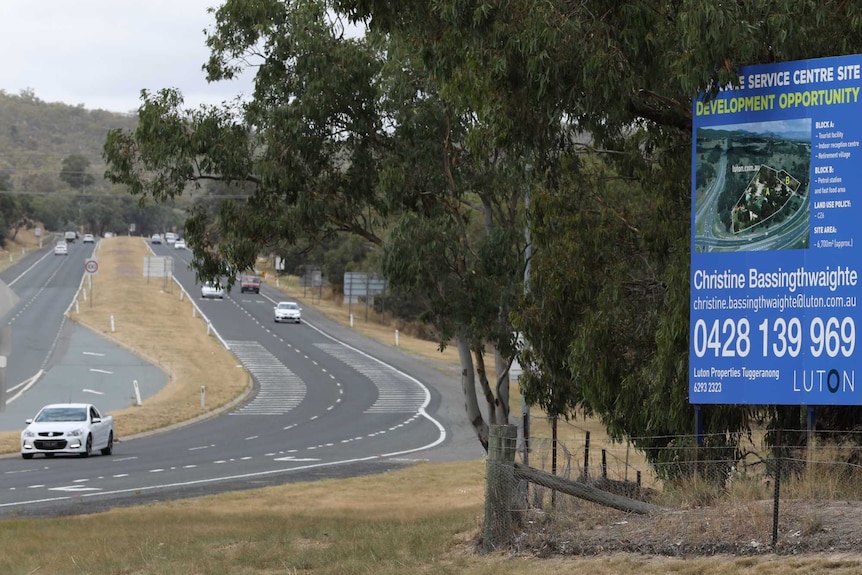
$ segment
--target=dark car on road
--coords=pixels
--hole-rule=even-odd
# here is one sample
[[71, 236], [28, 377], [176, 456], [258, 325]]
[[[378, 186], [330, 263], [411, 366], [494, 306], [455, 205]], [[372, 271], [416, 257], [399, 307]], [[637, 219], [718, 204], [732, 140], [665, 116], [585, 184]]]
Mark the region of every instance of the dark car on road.
[[240, 289], [241, 293], [249, 292], [258, 293], [260, 292], [261, 281], [261, 277], [246, 275], [241, 278]]

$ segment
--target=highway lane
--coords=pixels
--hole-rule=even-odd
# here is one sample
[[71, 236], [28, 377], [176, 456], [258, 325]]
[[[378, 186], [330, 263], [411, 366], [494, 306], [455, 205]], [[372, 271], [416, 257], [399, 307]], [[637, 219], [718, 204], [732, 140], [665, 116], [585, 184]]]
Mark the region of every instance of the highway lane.
[[59, 401], [95, 401], [106, 411], [129, 407], [133, 393], [132, 381], [137, 381], [143, 399], [150, 396], [167, 384], [167, 375], [153, 365], [74, 322], [67, 321], [65, 313], [72, 305], [85, 277], [84, 262], [93, 257], [97, 244], [72, 243], [67, 256], [53, 255], [53, 242], [46, 242], [46, 247], [30, 253], [14, 265], [0, 273], [0, 278], [17, 297], [17, 303], [2, 316], [2, 324], [12, 327], [11, 347], [7, 367], [7, 396], [5, 410], [0, 413], [0, 431], [21, 430], [25, 418], [33, 416], [43, 404]]
[[[266, 284], [260, 295], [234, 293], [221, 300], [196, 302], [230, 349], [238, 356], [238, 369], [245, 368], [255, 377], [256, 395], [224, 416], [195, 423], [171, 432], [156, 434], [120, 443], [112, 456], [98, 456], [85, 460], [63, 458], [24, 460], [13, 458], [0, 460], [0, 515], [53, 514], [271, 484], [302, 479], [379, 471], [420, 459], [455, 460], [480, 458], [484, 453], [466, 424], [459, 384], [449, 375], [387, 346], [368, 340], [308, 309], [303, 310], [305, 322], [298, 325], [272, 323], [273, 302], [284, 297]], [[154, 246], [158, 254], [174, 257], [177, 282], [195, 298], [200, 292], [185, 264], [190, 254], [171, 252], [171, 248]]]
[[[12, 328], [12, 341], [7, 368], [7, 382], [10, 387], [35, 375], [39, 370], [47, 367], [48, 358], [65, 321], [65, 312], [73, 301], [84, 274], [83, 264], [93, 253], [93, 244], [77, 244], [71, 244], [68, 256], [55, 256], [51, 247], [43, 249], [27, 268], [14, 277], [9, 277], [14, 272], [7, 270], [0, 276], [20, 299], [3, 317], [2, 324]], [[20, 270], [20, 264], [14, 271]]]

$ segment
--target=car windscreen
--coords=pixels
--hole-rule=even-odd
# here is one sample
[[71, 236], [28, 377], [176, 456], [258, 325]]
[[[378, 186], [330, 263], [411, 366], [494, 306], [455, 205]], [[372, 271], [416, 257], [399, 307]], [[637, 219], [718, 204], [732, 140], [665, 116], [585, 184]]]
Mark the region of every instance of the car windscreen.
[[65, 407], [61, 408], [52, 408], [42, 410], [35, 419], [36, 422], [59, 422], [82, 421], [86, 421], [86, 417], [87, 413], [86, 408], [74, 407]]

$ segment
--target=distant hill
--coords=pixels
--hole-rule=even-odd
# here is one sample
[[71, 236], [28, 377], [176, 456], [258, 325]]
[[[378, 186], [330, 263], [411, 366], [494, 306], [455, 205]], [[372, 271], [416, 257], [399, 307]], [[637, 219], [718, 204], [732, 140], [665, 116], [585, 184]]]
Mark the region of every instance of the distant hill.
[[[182, 229], [186, 216], [187, 202], [183, 199], [140, 205], [139, 199], [131, 196], [125, 186], [114, 185], [104, 179], [106, 165], [101, 152], [110, 129], [132, 130], [137, 125], [137, 116], [43, 101], [30, 90], [13, 96], [0, 89], [0, 246], [20, 232], [36, 225], [50, 231], [75, 231], [102, 235], [107, 232], [149, 234]], [[80, 170], [84, 165], [84, 175], [69, 170]]]
[[89, 193], [105, 193], [111, 190], [111, 184], [104, 180], [105, 163], [101, 155], [107, 132], [113, 128], [133, 129], [137, 122], [137, 116], [98, 110], [86, 110], [82, 105], [74, 106], [58, 103], [48, 103], [41, 100], [31, 91], [24, 91], [17, 95], [11, 95], [0, 89], [0, 177], [7, 176], [13, 191], [43, 193], [69, 191], [69, 185], [59, 178], [64, 158], [74, 154], [81, 155], [90, 161], [89, 173], [96, 179], [91, 189], [83, 190]]

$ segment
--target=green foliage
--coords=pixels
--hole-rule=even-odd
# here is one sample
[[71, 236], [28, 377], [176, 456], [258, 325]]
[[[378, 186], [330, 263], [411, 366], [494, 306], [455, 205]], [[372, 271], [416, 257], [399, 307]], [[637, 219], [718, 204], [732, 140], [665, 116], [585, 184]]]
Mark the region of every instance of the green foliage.
[[[442, 346], [457, 334], [480, 359], [488, 341], [511, 353], [513, 320], [532, 344], [522, 359], [530, 369], [521, 386], [527, 399], [564, 418], [585, 411], [598, 414], [616, 439], [628, 436], [640, 447], [660, 447], [661, 439], [642, 439], [691, 431], [693, 407], [687, 404], [689, 222], [691, 199], [691, 100], [735, 82], [740, 65], [840, 54], [862, 49], [862, 10], [851, 2], [749, 2], [565, 1], [409, 0], [397, 4], [380, 0], [227, 0], [216, 12], [217, 25], [206, 41], [212, 52], [205, 69], [213, 80], [230, 78], [247, 65], [257, 66], [254, 99], [242, 106], [186, 111], [177, 92], [144, 93], [136, 131], [112, 131], [105, 145], [109, 180], [126, 185], [139, 199], [171, 200], [214, 179], [235, 186], [235, 195], [215, 203], [197, 198], [186, 225], [199, 274], [206, 277], [252, 265], [259, 249], [305, 241], [312, 247], [338, 233], [352, 233], [384, 249], [382, 265], [395, 293], [411, 294], [424, 310], [422, 318], [438, 328]], [[715, 405], [703, 410], [705, 427], [731, 449], [755, 410]], [[524, 243], [524, 190], [536, 191], [530, 215], [535, 241], [530, 292], [521, 302]], [[371, 25], [365, 38], [345, 38], [339, 16]]]
[[110, 180], [126, 184], [135, 196], [160, 200], [176, 197], [206, 181], [218, 180], [237, 186], [238, 196], [223, 200], [217, 208], [199, 203], [191, 213], [185, 229], [195, 251], [195, 266], [202, 278], [217, 274], [227, 268], [246, 269], [254, 264], [257, 251], [284, 242], [293, 244], [300, 235], [317, 242], [337, 232], [351, 232], [379, 245], [376, 229], [386, 211], [375, 190], [377, 169], [373, 165], [383, 138], [375, 109], [379, 96], [374, 80], [382, 60], [363, 43], [345, 39], [329, 21], [323, 6], [315, 2], [255, 2], [227, 1], [217, 12], [216, 32], [207, 39], [214, 53], [206, 68], [212, 79], [230, 77], [239, 57], [259, 60], [255, 99], [241, 107], [205, 108], [195, 111], [182, 110], [182, 96], [171, 89], [144, 95], [136, 131], [111, 131], [104, 147]]
[[366, 240], [354, 235], [341, 234], [327, 243], [327, 248], [323, 253], [321, 270], [324, 277], [328, 278], [335, 293], [343, 293], [343, 281], [345, 272], [361, 271], [369, 249], [369, 244]]
[[88, 173], [90, 162], [83, 156], [79, 154], [73, 154], [64, 158], [62, 164], [62, 168], [58, 177], [74, 189], [80, 192], [84, 192], [87, 187], [91, 186], [95, 183], [95, 179], [92, 174]]
[[[69, 190], [59, 176], [64, 159], [74, 155], [84, 159], [91, 167], [101, 164], [101, 150], [107, 131], [113, 128], [131, 129], [136, 123], [134, 116], [98, 110], [87, 110], [80, 106], [43, 102], [31, 91], [24, 91], [17, 95], [11, 95], [0, 89], [0, 172], [9, 175], [12, 190], [38, 194]], [[99, 173], [89, 174], [94, 179], [86, 188], [87, 193], [108, 193], [112, 191], [110, 186]], [[80, 192], [80, 186], [72, 186]]]

